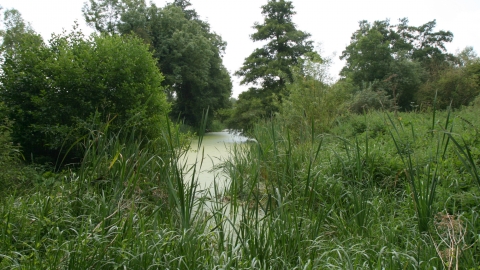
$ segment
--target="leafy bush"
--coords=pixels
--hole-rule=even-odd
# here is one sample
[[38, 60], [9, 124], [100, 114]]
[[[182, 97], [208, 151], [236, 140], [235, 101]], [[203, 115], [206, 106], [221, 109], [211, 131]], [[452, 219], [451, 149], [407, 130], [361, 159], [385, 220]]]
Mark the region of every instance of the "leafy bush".
[[376, 91], [371, 88], [373, 87], [368, 87], [360, 91], [355, 94], [352, 102], [350, 105], [350, 110], [354, 113], [360, 114], [366, 111], [375, 110], [379, 110], [384, 109], [388, 110], [392, 108], [393, 103], [392, 99], [388, 96], [386, 92], [382, 90], [378, 90]]
[[3, 103], [0, 103], [0, 200], [3, 200], [6, 196], [14, 194], [16, 195], [28, 193], [32, 188], [34, 182], [39, 179], [38, 168], [34, 168], [33, 166], [25, 166], [24, 161], [25, 157], [22, 155], [20, 146], [12, 141], [11, 133], [13, 124], [13, 122], [6, 117], [7, 111]]
[[266, 110], [273, 111], [278, 110], [267, 104], [273, 104], [272, 97], [268, 97], [263, 93], [257, 89], [251, 87], [250, 89], [240, 94], [237, 102], [233, 106], [232, 111], [228, 114], [230, 114], [230, 118], [226, 120], [228, 128], [239, 131], [246, 132], [250, 131], [253, 127], [255, 123], [266, 117], [265, 112]]
[[303, 72], [297, 72], [292, 83], [287, 85], [287, 91], [288, 95], [283, 99], [283, 103], [281, 104], [280, 117], [292, 131], [308, 130], [313, 126], [317, 132], [323, 132], [328, 130], [339, 116], [346, 113], [347, 109], [345, 104], [349, 97], [349, 89], [340, 83], [332, 86], [328, 84], [328, 79], [326, 69], [327, 65], [322, 63], [316, 63], [312, 62], [305, 65]]
[[472, 106], [476, 108], [480, 108], [480, 95], [478, 95], [471, 103]]
[[[115, 131], [126, 126], [135, 126], [141, 136], [153, 139], [159, 137], [165, 124], [165, 116], [169, 111], [169, 105], [166, 100], [161, 84], [163, 79], [147, 46], [139, 39], [131, 37], [101, 36], [93, 36], [87, 40], [79, 31], [68, 34], [54, 35], [48, 46], [39, 41], [36, 35], [24, 35], [20, 44], [5, 51], [0, 79], [2, 98], [10, 110], [9, 115], [14, 122], [12, 133], [13, 141], [21, 144], [26, 156], [45, 156], [51, 161], [65, 154], [72, 144], [87, 133], [87, 128], [93, 122], [110, 122], [109, 128]], [[76, 152], [70, 151], [71, 157], [82, 157], [81, 150]]]
[[5, 116], [5, 107], [3, 103], [0, 103], [0, 184], [1, 188], [0, 191], [0, 195], [5, 191], [11, 189], [17, 180], [20, 175], [20, 170], [19, 163], [21, 159], [20, 148], [12, 142], [10, 132], [11, 134], [11, 128], [12, 122], [8, 120]]
[[417, 94], [417, 103], [431, 105], [432, 98], [437, 93], [437, 108], [444, 109], [451, 105], [453, 109], [470, 104], [480, 93], [480, 59], [465, 66], [456, 67], [454, 66], [441, 71], [437, 77], [427, 82], [422, 86]]

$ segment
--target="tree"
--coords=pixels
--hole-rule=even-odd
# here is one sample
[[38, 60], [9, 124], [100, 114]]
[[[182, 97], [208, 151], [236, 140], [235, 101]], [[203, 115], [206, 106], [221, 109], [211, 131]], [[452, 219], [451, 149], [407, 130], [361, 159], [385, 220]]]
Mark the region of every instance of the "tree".
[[346, 59], [346, 65], [341, 71], [340, 75], [344, 77], [350, 77], [355, 84], [359, 85], [363, 82], [372, 82], [376, 80], [381, 80], [386, 78], [390, 64], [394, 61], [394, 52], [391, 46], [393, 37], [392, 37], [388, 21], [375, 21], [373, 25], [364, 20], [359, 23], [359, 30], [353, 33], [350, 43], [342, 53], [340, 59]]
[[[208, 108], [214, 112], [228, 106], [232, 87], [229, 73], [223, 65], [221, 56], [225, 49], [226, 43], [216, 34], [211, 31], [208, 23], [201, 21], [195, 10], [189, 9], [191, 5], [189, 1], [183, 0], [177, 0], [163, 8], [159, 8], [152, 4], [148, 7], [143, 0], [119, 0], [114, 7], [118, 10], [114, 13], [119, 14], [113, 24], [112, 32], [124, 35], [134, 34], [140, 37], [151, 46], [159, 68], [165, 76], [163, 84], [168, 95], [173, 104], [172, 114], [174, 118], [180, 117], [188, 125], [196, 126], [200, 124], [202, 112]], [[90, 5], [84, 6], [84, 14], [87, 21], [94, 25], [101, 25], [107, 15], [104, 10], [100, 8], [102, 2], [107, 0], [90, 0]], [[108, 32], [104, 26], [96, 29], [101, 32]]]
[[254, 124], [260, 120], [266, 117], [265, 112], [265, 104], [264, 102], [265, 98], [262, 92], [258, 91], [256, 88], [252, 88], [247, 91], [241, 93], [238, 99], [233, 106], [231, 119], [227, 120], [227, 125], [229, 129], [237, 130], [241, 130], [245, 133], [252, 129]]
[[[111, 36], [94, 36], [87, 40], [80, 32], [75, 32], [54, 36], [50, 41], [49, 45], [36, 43], [36, 35], [23, 35], [17, 48], [6, 50], [0, 78], [0, 87], [1, 99], [9, 107], [9, 116], [14, 122], [12, 136], [15, 142], [20, 143], [26, 155], [36, 157], [42, 156], [54, 160], [60, 155], [64, 155], [66, 151], [77, 139], [86, 134], [89, 122], [96, 121], [106, 122], [113, 119], [109, 129], [115, 132], [125, 127], [134, 126], [139, 133], [140, 138], [158, 139], [165, 125], [165, 115], [170, 111], [161, 83], [163, 79], [147, 46], [139, 38]], [[72, 158], [79, 158], [82, 152], [70, 152]]]
[[452, 55], [447, 53], [445, 43], [451, 42], [453, 39], [453, 33], [449, 31], [443, 31], [443, 30], [436, 32], [433, 31], [436, 25], [436, 20], [434, 20], [421, 25], [422, 26], [412, 28], [413, 36], [409, 42], [415, 45], [412, 52], [412, 59], [419, 61], [430, 73], [434, 73], [443, 67], [447, 67], [447, 61], [452, 59]]
[[200, 19], [196, 11], [192, 9], [187, 9], [191, 6], [192, 6], [189, 0], [174, 0], [173, 5], [179, 7], [184, 13], [187, 19], [192, 20], [196, 20], [203, 23]]
[[316, 134], [327, 131], [337, 119], [339, 116], [347, 111], [347, 102], [350, 96], [348, 91], [339, 84], [334, 85], [330, 85], [328, 73], [329, 62], [323, 60], [318, 62], [310, 61], [304, 64], [302, 72], [298, 69], [294, 70], [294, 82], [287, 84], [288, 96], [284, 98], [280, 108], [280, 117], [282, 121], [290, 129], [292, 133], [302, 137], [306, 134], [311, 133], [313, 128]]
[[159, 60], [158, 64], [165, 76], [165, 84], [174, 103], [172, 113], [176, 117], [180, 116], [188, 125], [196, 126], [200, 124], [202, 112], [209, 108], [211, 112], [227, 107], [232, 87], [229, 73], [223, 65], [221, 55], [224, 50], [225, 44], [219, 35], [205, 31], [204, 25], [199, 23], [195, 20], [188, 20], [180, 8], [171, 5], [161, 9], [151, 10], [151, 26], [152, 46], [155, 50], [155, 57]]
[[434, 76], [439, 70], [448, 66], [448, 60], [452, 57], [445, 51], [445, 43], [452, 41], [453, 35], [450, 31], [442, 31], [434, 32], [436, 21], [434, 20], [418, 27], [408, 26], [408, 19], [399, 19], [398, 25], [391, 25], [389, 20], [376, 21], [372, 24], [366, 21], [360, 21], [358, 30], [352, 34], [350, 43], [342, 53], [339, 59], [346, 59], [346, 64], [339, 75], [345, 78], [349, 78], [359, 90], [364, 83], [371, 83], [374, 90], [384, 90], [390, 95], [396, 105], [405, 110], [410, 107], [411, 102], [415, 101], [415, 95], [422, 83], [430, 77]]
[[246, 58], [241, 69], [236, 72], [237, 76], [243, 77], [241, 84], [258, 84], [262, 87], [260, 91], [278, 94], [285, 88], [285, 84], [293, 80], [293, 75], [291, 68], [298, 65], [303, 57], [314, 51], [312, 41], [308, 40], [310, 34], [297, 30], [292, 18], [295, 13], [293, 5], [291, 1], [279, 0], [270, 0], [266, 5], [262, 6], [262, 14], [265, 18], [263, 24], [255, 23], [254, 27], [257, 31], [250, 37], [254, 41], [269, 41], [263, 47], [256, 49], [250, 56]]
[[100, 32], [105, 33], [113, 34], [117, 32], [117, 26], [121, 13], [123, 9], [121, 4], [121, 0], [89, 0], [90, 6], [85, 2], [82, 10], [87, 24], [95, 29]]
[[36, 35], [37, 42], [41, 43], [40, 35], [36, 34], [33, 30], [29, 24], [24, 21], [19, 11], [15, 9], [7, 9], [4, 13], [4, 25], [5, 29], [0, 32], [1, 42], [1, 46], [0, 53], [8, 49], [13, 49], [16, 47], [21, 45], [20, 43], [23, 36], [28, 35]]
[[452, 64], [441, 70], [433, 77], [428, 80], [420, 89], [416, 96], [418, 103], [423, 105], [428, 104], [432, 104], [434, 96], [437, 96], [437, 108], [444, 109], [451, 105], [453, 109], [470, 104], [480, 93], [480, 60], [474, 51], [472, 47], [467, 47], [456, 55]]
[[[240, 84], [249, 84], [258, 85], [259, 87], [252, 87], [247, 91], [248, 93], [240, 95], [236, 109], [231, 124], [237, 123], [237, 129], [248, 129], [258, 117], [269, 117], [273, 113], [278, 111], [278, 107], [274, 104], [276, 100], [281, 100], [283, 94], [288, 95], [285, 91], [286, 84], [292, 82], [294, 77], [292, 70], [293, 67], [301, 66], [303, 60], [319, 56], [314, 51], [312, 43], [309, 39], [310, 35], [302, 31], [298, 30], [292, 20], [293, 15], [295, 14], [293, 5], [291, 1], [279, 0], [269, 0], [267, 4], [262, 7], [262, 14], [265, 18], [263, 24], [255, 23], [254, 27], [257, 31], [250, 37], [254, 41], [268, 41], [263, 47], [255, 49], [253, 53], [245, 59], [243, 66], [235, 74], [243, 78]], [[253, 113], [257, 117], [250, 117], [249, 122], [244, 116], [250, 114], [243, 109], [256, 108]], [[262, 112], [258, 110], [259, 100], [261, 102]], [[250, 101], [254, 103], [247, 106]], [[242, 110], [239, 109], [242, 104]]]

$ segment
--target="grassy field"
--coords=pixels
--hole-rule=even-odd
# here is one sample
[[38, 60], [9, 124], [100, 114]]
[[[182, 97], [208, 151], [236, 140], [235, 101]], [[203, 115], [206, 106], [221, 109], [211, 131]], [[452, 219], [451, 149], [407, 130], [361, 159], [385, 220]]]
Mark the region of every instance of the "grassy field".
[[[480, 107], [469, 107], [458, 111], [397, 113], [372, 112], [364, 115], [351, 115], [340, 118], [328, 133], [316, 133], [316, 127], [309, 125], [293, 130], [281, 122], [271, 121], [257, 126], [252, 135], [258, 142], [232, 148], [230, 158], [219, 168], [230, 177], [230, 184], [224, 194], [211, 194], [206, 198], [196, 198], [195, 174], [194, 169], [179, 162], [186, 151], [183, 140], [176, 130], [166, 131], [162, 141], [137, 142], [134, 133], [106, 135], [95, 131], [84, 143], [87, 150], [81, 166], [55, 173], [20, 165], [15, 147], [4, 147], [0, 164], [3, 168], [0, 213], [0, 269], [428, 269], [479, 269], [480, 261]], [[205, 211], [206, 200], [212, 209]], [[186, 174], [194, 176], [184, 180]]]

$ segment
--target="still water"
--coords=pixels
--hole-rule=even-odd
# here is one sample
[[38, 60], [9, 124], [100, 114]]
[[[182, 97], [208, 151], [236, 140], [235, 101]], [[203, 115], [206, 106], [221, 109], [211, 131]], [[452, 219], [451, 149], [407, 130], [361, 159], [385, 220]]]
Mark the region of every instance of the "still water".
[[[212, 195], [215, 181], [217, 188], [222, 194], [224, 189], [227, 185], [228, 179], [221, 171], [215, 169], [215, 167], [224, 162], [229, 156], [231, 147], [235, 144], [241, 144], [246, 142], [247, 138], [243, 136], [225, 131], [220, 132], [211, 132], [204, 135], [200, 148], [198, 148], [198, 139], [192, 140], [190, 149], [185, 157], [187, 166], [189, 167], [196, 163], [197, 163], [195, 177], [198, 185], [197, 189], [197, 193], [202, 193], [206, 195], [210, 191]], [[190, 171], [186, 178], [186, 181], [191, 181], [193, 171]]]
[[[231, 222], [222, 222], [222, 227], [225, 233], [230, 234], [236, 239], [236, 233], [232, 226], [238, 226], [243, 209], [234, 207], [223, 197], [225, 188], [229, 186], [229, 178], [221, 170], [216, 168], [228, 159], [232, 149], [235, 144], [246, 145], [248, 138], [237, 134], [233, 134], [226, 131], [221, 132], [211, 132], [204, 135], [202, 143], [198, 149], [198, 139], [191, 141], [191, 147], [185, 157], [184, 164], [186, 163], [188, 168], [192, 168], [196, 163], [196, 172], [194, 178], [197, 184], [197, 189], [195, 197], [203, 203], [195, 204], [195, 212], [202, 213], [207, 217], [220, 210], [224, 216]], [[210, 230], [218, 225], [214, 219], [209, 219], [207, 225], [208, 230]], [[191, 169], [183, 181], [191, 181], [193, 173]]]

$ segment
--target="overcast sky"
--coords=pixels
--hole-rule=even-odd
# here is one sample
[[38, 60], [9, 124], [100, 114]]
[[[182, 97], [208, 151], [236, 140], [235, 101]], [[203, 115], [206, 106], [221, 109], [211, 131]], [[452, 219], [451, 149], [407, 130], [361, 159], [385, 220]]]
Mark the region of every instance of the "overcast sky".
[[[362, 20], [371, 21], [389, 19], [395, 24], [399, 18], [408, 17], [411, 26], [418, 26], [434, 19], [438, 20], [436, 30], [448, 30], [454, 33], [454, 41], [446, 47], [452, 54], [457, 50], [461, 50], [467, 46], [473, 46], [476, 52], [480, 52], [480, 0], [405, 0], [401, 1], [379, 0], [339, 0], [331, 1], [309, 0], [292, 0], [297, 14], [292, 18], [298, 29], [310, 33], [313, 41], [317, 44], [321, 44], [322, 56], [332, 57], [333, 63], [330, 69], [331, 75], [336, 77], [344, 64], [338, 57], [348, 44], [352, 33], [358, 29], [358, 22]], [[191, 0], [192, 6], [202, 18], [210, 23], [211, 29], [221, 36], [228, 43], [223, 63], [232, 74], [241, 67], [245, 58], [258, 46], [249, 39], [249, 35], [254, 31], [252, 27], [255, 22], [262, 22], [261, 6], [267, 3], [267, 0]], [[86, 0], [1, 0], [0, 5], [4, 8], [15, 8], [20, 11], [25, 21], [31, 23], [32, 27], [46, 39], [50, 37], [51, 33], [60, 33], [62, 29], [71, 30], [74, 20], [78, 21], [83, 31], [88, 34], [93, 31], [85, 25], [81, 12], [81, 8]], [[235, 97], [249, 87], [239, 85], [240, 78], [232, 76]], [[152, 0], [160, 7], [173, 0]]]

